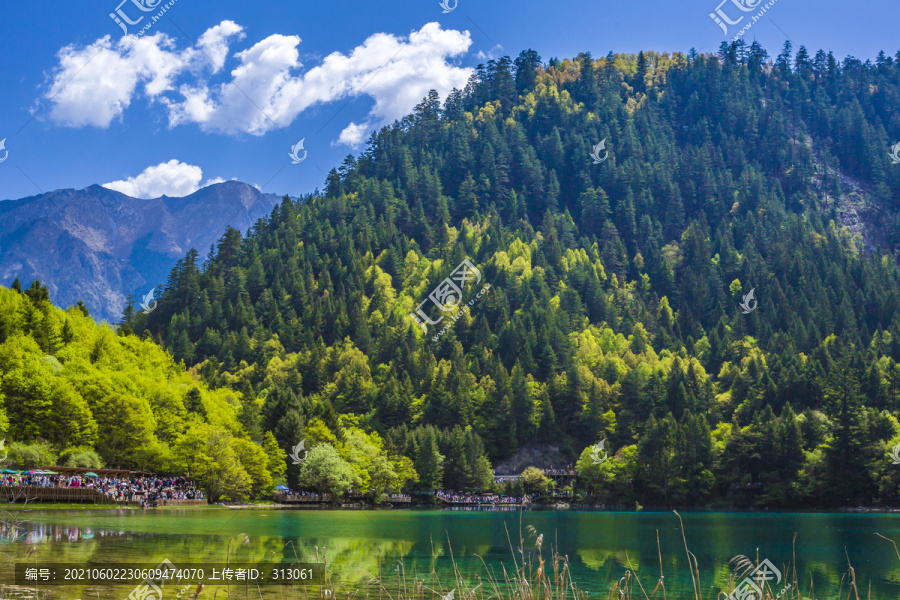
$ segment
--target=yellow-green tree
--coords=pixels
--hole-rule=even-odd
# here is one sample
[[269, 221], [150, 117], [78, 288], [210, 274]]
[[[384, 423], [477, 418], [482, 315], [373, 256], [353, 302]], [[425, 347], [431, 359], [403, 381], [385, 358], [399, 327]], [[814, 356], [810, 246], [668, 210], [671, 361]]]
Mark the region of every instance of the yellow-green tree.
[[254, 481], [243, 466], [234, 447], [235, 439], [223, 428], [202, 423], [195, 423], [175, 442], [175, 461], [180, 468], [204, 488], [211, 503], [221, 499], [236, 500], [245, 499], [250, 495]]

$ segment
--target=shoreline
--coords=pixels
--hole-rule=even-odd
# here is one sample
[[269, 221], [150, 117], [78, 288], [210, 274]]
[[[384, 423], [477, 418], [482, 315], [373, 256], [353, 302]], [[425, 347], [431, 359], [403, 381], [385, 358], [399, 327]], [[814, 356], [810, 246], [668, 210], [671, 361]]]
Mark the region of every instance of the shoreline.
[[32, 502], [26, 506], [6, 504], [0, 505], [0, 510], [21, 513], [71, 511], [123, 511], [145, 512], [183, 510], [324, 510], [330, 511], [395, 510], [481, 512], [517, 512], [522, 509], [535, 512], [562, 511], [624, 513], [658, 513], [676, 511], [687, 513], [808, 514], [900, 514], [900, 507], [872, 507], [796, 508], [706, 507], [643, 507], [639, 510], [627, 507], [604, 507], [588, 504], [571, 504], [566, 507], [558, 507], [553, 504], [533, 504], [529, 506], [453, 505], [417, 504], [398, 506], [379, 506], [363, 504], [344, 506], [326, 503], [297, 505], [268, 502], [237, 504], [219, 504], [172, 506], [164, 506], [143, 509], [137, 506], [113, 506], [101, 504], [69, 504]]

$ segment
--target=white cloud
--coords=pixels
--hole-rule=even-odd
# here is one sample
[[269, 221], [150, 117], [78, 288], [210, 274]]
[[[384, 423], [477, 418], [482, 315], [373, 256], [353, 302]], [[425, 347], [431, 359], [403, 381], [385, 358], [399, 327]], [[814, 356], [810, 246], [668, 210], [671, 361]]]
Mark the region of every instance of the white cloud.
[[337, 142], [332, 145], [341, 144], [347, 145], [354, 148], [358, 148], [365, 141], [369, 128], [368, 124], [358, 124], [351, 122], [341, 133]]
[[227, 20], [209, 29], [201, 35], [198, 41], [198, 48], [202, 52], [213, 65], [213, 73], [219, 72], [223, 67], [228, 54], [229, 47], [229, 43], [232, 39], [241, 40], [245, 38], [242, 27], [231, 21]]
[[[305, 110], [315, 105], [366, 95], [375, 100], [366, 124], [351, 123], [341, 134], [339, 142], [354, 145], [367, 129], [405, 116], [433, 88], [444, 97], [452, 88], [463, 88], [473, 70], [453, 65], [450, 60], [465, 53], [472, 44], [469, 31], [443, 30], [438, 23], [430, 23], [404, 37], [383, 33], [374, 34], [346, 55], [338, 51], [326, 56], [322, 63], [302, 73], [298, 47], [301, 42], [299, 36], [274, 34], [233, 55], [238, 62], [226, 82], [213, 82], [209, 75], [219, 73], [228, 58], [230, 41], [244, 38], [241, 26], [225, 20], [200, 36], [196, 48], [175, 51], [174, 41], [161, 32], [145, 38], [126, 36], [114, 44], [108, 36], [80, 50], [70, 45], [59, 51], [60, 63], [43, 98], [51, 103], [50, 119], [61, 125], [108, 127], [113, 120], [121, 117], [139, 91], [167, 107], [170, 127], [194, 122], [207, 132], [263, 134], [272, 129], [289, 125]], [[177, 87], [175, 81], [184, 74], [185, 78]]]
[[226, 181], [222, 178], [208, 179], [201, 187], [202, 169], [198, 166], [192, 165], [173, 159], [167, 162], [148, 167], [137, 176], [103, 184], [103, 187], [117, 191], [133, 197], [148, 199], [162, 196], [179, 197], [190, 195], [202, 187]]
[[[199, 75], [204, 70], [218, 71], [228, 51], [228, 40], [241, 37], [241, 28], [232, 22], [224, 21], [203, 34], [198, 43], [198, 49], [175, 50], [175, 41], [159, 31], [151, 36], [139, 37], [129, 34], [114, 42], [108, 35], [81, 49], [71, 44], [58, 51], [59, 64], [53, 72], [49, 86], [43, 94], [43, 102], [50, 104], [49, 119], [57, 124], [74, 127], [91, 126], [106, 128], [114, 120], [122, 116], [141, 86], [145, 95], [152, 100], [173, 89], [175, 79], [187, 70]], [[218, 69], [209, 61], [219, 59]]]
[[[504, 48], [500, 44], [496, 44], [488, 50], [488, 52], [481, 51], [477, 52], [476, 57], [480, 60], [492, 60], [499, 56], [499, 52]], [[497, 51], [497, 56], [495, 56], [495, 51]]]

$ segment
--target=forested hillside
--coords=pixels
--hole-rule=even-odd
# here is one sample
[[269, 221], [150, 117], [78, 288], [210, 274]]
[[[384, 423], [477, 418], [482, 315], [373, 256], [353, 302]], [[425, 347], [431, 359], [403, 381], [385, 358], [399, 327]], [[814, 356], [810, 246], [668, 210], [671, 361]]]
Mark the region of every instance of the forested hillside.
[[[654, 504], [758, 503], [776, 505], [886, 501], [895, 497], [898, 476], [885, 451], [899, 440], [900, 278], [890, 248], [897, 243], [900, 169], [889, 161], [890, 142], [900, 138], [900, 62], [880, 55], [876, 65], [786, 46], [773, 61], [759, 45], [734, 44], [715, 56], [647, 53], [543, 62], [534, 51], [490, 62], [442, 104], [432, 93], [405, 119], [372, 135], [367, 151], [330, 172], [325, 194], [283, 204], [245, 236], [230, 230], [202, 264], [194, 252], [173, 271], [159, 310], [127, 326], [148, 331], [215, 386], [227, 386], [263, 401], [257, 426], [273, 431], [284, 449], [305, 436], [304, 423], [323, 414], [329, 427], [340, 429], [336, 414], [355, 414], [364, 428], [378, 430], [400, 452], [419, 452], [408, 437], [461, 425], [479, 434], [492, 460], [508, 456], [524, 443], [565, 442], [575, 454], [604, 438], [616, 457], [596, 467], [584, 453], [580, 465], [587, 490], [611, 502]], [[409, 315], [468, 256], [491, 287], [437, 342]], [[851, 179], [871, 206], [866, 233], [879, 247], [841, 225]], [[745, 315], [738, 305], [753, 288], [759, 308]], [[609, 156], [598, 164], [589, 154], [602, 139]], [[426, 302], [428, 320], [437, 321], [442, 310]]]
[[[900, 440], [900, 277], [892, 248], [900, 245], [900, 165], [891, 165], [889, 149], [900, 137], [900, 61], [881, 55], [874, 64], [788, 47], [772, 61], [761, 47], [737, 43], [714, 55], [647, 53], [544, 62], [533, 50], [490, 62], [443, 102], [433, 93], [409, 117], [373, 134], [366, 151], [330, 172], [325, 193], [284, 202], [246, 234], [230, 229], [204, 261], [192, 251], [174, 268], [158, 308], [147, 316], [128, 309], [120, 330], [148, 333], [214, 387], [241, 395], [241, 423], [253, 440], [270, 431], [285, 452], [305, 438], [308, 446], [344, 444], [363, 430], [384, 443], [397, 477], [421, 489], [483, 487], [488, 460], [503, 459], [525, 444], [560, 443], [578, 460], [581, 490], [605, 502], [652, 505], [760, 504], [778, 506], [896, 502], [899, 476], [887, 452]], [[467, 257], [478, 270], [478, 284], [460, 285], [468, 310], [451, 311], [428, 297]], [[611, 459], [594, 466], [588, 446], [604, 439]], [[749, 314], [739, 306], [752, 288], [759, 305]], [[419, 480], [399, 461], [399, 454], [411, 459]]]
[[[287, 454], [280, 449], [273, 433], [254, 427], [254, 402], [223, 386], [213, 391], [151, 340], [142, 340], [121, 328], [118, 335], [108, 325], [97, 326], [82, 303], [63, 311], [50, 305], [48, 289], [36, 281], [24, 291], [17, 281], [12, 289], [0, 288], [0, 433], [12, 439], [0, 461], [23, 469], [56, 465], [87, 468], [127, 468], [189, 476], [204, 488], [212, 500], [268, 496], [275, 484], [284, 481]], [[343, 470], [330, 475], [368, 495], [400, 490], [406, 481], [417, 479], [409, 459], [388, 452], [377, 434], [368, 434], [344, 420], [340, 440], [321, 433], [319, 438], [332, 444], [331, 456], [314, 449], [307, 458], [310, 465], [333, 465], [336, 459]]]
[[164, 473], [189, 473], [216, 498], [225, 493], [236, 499], [271, 487], [274, 479], [283, 476], [285, 456], [271, 434], [252, 441], [241, 424], [239, 394], [225, 388], [211, 390], [153, 342], [130, 335], [119, 335], [106, 325], [97, 326], [82, 304], [64, 311], [50, 305], [48, 290], [37, 281], [23, 291], [16, 282], [13, 289], [0, 288], [0, 431], [6, 438], [5, 463], [30, 468], [57, 464], [89, 468], [122, 467], [149, 469]]

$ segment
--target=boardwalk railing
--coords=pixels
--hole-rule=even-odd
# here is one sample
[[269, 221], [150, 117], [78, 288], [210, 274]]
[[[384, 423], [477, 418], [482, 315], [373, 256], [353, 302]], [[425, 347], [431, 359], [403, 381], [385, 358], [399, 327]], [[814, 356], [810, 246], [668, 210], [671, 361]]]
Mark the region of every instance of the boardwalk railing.
[[[115, 499], [100, 491], [90, 488], [51, 487], [35, 486], [0, 486], [0, 499], [12, 501], [29, 501], [92, 504], [126, 505], [139, 503], [137, 499], [130, 501]], [[196, 505], [207, 504], [207, 499], [167, 499], [159, 498], [155, 501], [161, 506], [188, 505]]]
[[204, 505], [208, 504], [207, 499], [158, 499], [157, 501], [159, 506], [181, 506]]
[[[274, 494], [272, 497], [275, 502], [287, 504], [309, 504], [328, 503], [332, 501], [332, 494], [325, 494], [322, 498], [317, 494], [299, 493], [301, 494]], [[395, 495], [385, 498], [386, 502], [393, 504], [406, 504], [411, 503], [411, 497], [408, 495]], [[351, 493], [344, 499], [349, 502], [360, 501], [366, 499], [365, 495]]]
[[23, 500], [49, 502], [97, 504], [117, 504], [114, 500], [105, 494], [90, 488], [51, 487], [35, 486], [0, 486], [0, 498], [7, 500]]
[[272, 496], [276, 502], [290, 504], [310, 504], [330, 502], [332, 498], [331, 494], [325, 494], [321, 497], [317, 494], [276, 494]]

